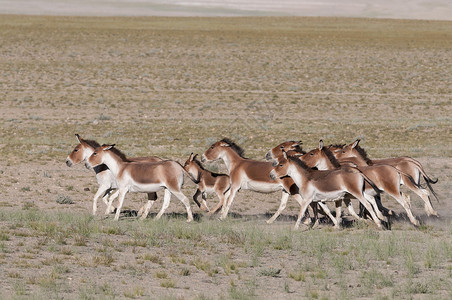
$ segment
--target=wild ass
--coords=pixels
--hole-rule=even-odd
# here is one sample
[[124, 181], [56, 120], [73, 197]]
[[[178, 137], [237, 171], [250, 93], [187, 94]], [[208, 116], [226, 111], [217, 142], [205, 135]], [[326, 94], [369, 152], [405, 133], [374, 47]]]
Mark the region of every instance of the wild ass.
[[224, 161], [230, 177], [231, 183], [230, 193], [226, 205], [223, 205], [220, 219], [225, 219], [237, 193], [241, 189], [245, 189], [263, 193], [270, 193], [283, 190], [280, 205], [277, 212], [266, 222], [270, 224], [276, 219], [285, 208], [289, 195], [292, 195], [300, 205], [304, 202], [298, 192], [298, 188], [294, 183], [292, 179], [288, 177], [284, 178], [280, 178], [273, 180], [268, 176], [273, 167], [271, 162], [259, 161], [248, 159], [243, 156], [244, 150], [229, 139], [225, 138], [213, 144], [210, 148], [203, 153], [202, 157], [202, 161], [211, 161], [221, 159]]
[[[413, 182], [414, 182], [413, 178], [409, 175], [389, 165], [382, 165], [361, 166], [356, 167], [373, 182], [380, 191], [384, 191], [398, 202], [405, 210], [410, 220], [415, 226], [419, 226], [419, 222], [412, 213], [408, 196], [401, 192], [400, 187], [402, 180], [402, 176], [404, 176]], [[342, 166], [340, 162], [336, 159], [329, 149], [323, 146], [323, 141], [319, 140], [319, 147], [308, 152], [300, 157], [301, 160], [305, 162], [308, 167], [315, 168], [322, 170], [329, 170], [340, 169]], [[372, 187], [366, 184], [365, 189], [366, 193], [372, 193], [373, 191]], [[388, 210], [385, 207], [379, 206], [380, 209]]]
[[[116, 180], [110, 169], [104, 164], [98, 166], [94, 169], [99, 187], [93, 199], [93, 209], [92, 214], [96, 216], [98, 198], [102, 196], [103, 201], [107, 207], [105, 214], [109, 214], [111, 208], [108, 204], [108, 197], [112, 201], [118, 196], [119, 190], [112, 195], [111, 192], [115, 189], [117, 189]], [[96, 148], [101, 146], [95, 141], [82, 139], [79, 134], [74, 134], [79, 142], [68, 156], [66, 160], [66, 165], [70, 167], [75, 164], [86, 161]], [[153, 156], [148, 157], [140, 157], [128, 158], [129, 161], [140, 161], [155, 162], [160, 161], [163, 159]], [[155, 201], [157, 198], [157, 194], [154, 192], [148, 194], [148, 200]]]
[[[205, 169], [197, 158], [197, 154], [194, 156], [192, 152], [190, 156], [185, 163], [183, 167], [194, 178], [197, 185], [197, 189], [193, 197], [193, 199], [198, 206], [199, 207], [208, 211], [210, 215], [214, 214], [218, 209], [224, 205], [228, 198], [230, 193], [230, 180], [228, 175], [224, 174], [219, 174], [211, 172]], [[212, 210], [209, 210], [206, 201], [206, 194], [215, 192], [220, 201]], [[202, 199], [202, 207], [197, 198], [201, 193]]]
[[[114, 147], [114, 145], [105, 145], [96, 148], [86, 162], [87, 168], [94, 168], [100, 165], [104, 164], [110, 169], [116, 180], [119, 191], [119, 205], [116, 211], [115, 220], [118, 220], [125, 196], [127, 192], [143, 192], [145, 193], [156, 192], [164, 188], [164, 199], [162, 207], [155, 219], [159, 219], [169, 205], [171, 194], [175, 195], [185, 206], [187, 211], [187, 222], [193, 221], [193, 217], [188, 198], [180, 191], [183, 184], [185, 170], [178, 162], [167, 160], [152, 163], [146, 162], [131, 162], [126, 159], [124, 154]], [[154, 201], [148, 200], [141, 219], [146, 218]]]
[[[298, 158], [299, 160], [306, 152], [302, 150], [301, 145], [301, 141], [286, 141], [269, 150], [264, 158], [273, 162], [273, 166], [276, 166], [279, 160], [283, 159], [284, 152], [288, 157]], [[321, 207], [323, 211], [333, 222], [336, 228], [341, 226], [341, 210], [342, 202], [345, 203], [351, 215], [358, 219], [362, 219], [355, 212], [349, 197], [345, 195], [344, 199], [337, 200], [335, 203], [336, 217], [333, 217], [330, 210], [327, 205], [322, 202], [315, 202], [311, 203], [311, 206], [316, 206], [317, 204]]]
[[375, 190], [378, 194], [378, 188], [362, 173], [358, 169], [351, 167], [335, 170], [322, 171], [310, 169], [303, 161], [293, 157], [288, 157], [284, 152], [282, 158], [269, 174], [272, 179], [281, 178], [285, 176], [290, 176], [294, 181], [298, 187], [303, 200], [303, 204], [300, 209], [297, 224], [299, 223], [307, 208], [311, 202], [330, 201], [334, 202], [343, 198], [346, 193], [350, 193], [362, 203], [370, 213], [377, 226], [381, 229], [381, 222], [375, 213], [369, 202], [374, 202], [374, 198], [365, 192], [365, 182], [369, 183]]
[[[436, 194], [431, 185], [436, 183], [439, 180], [432, 180], [426, 173], [421, 163], [418, 161], [410, 157], [400, 157], [372, 160], [368, 157], [366, 151], [358, 145], [360, 141], [359, 139], [349, 145], [338, 145], [330, 146], [330, 149], [334, 156], [340, 161], [351, 161], [360, 166], [373, 165], [390, 165], [403, 172], [402, 179], [402, 184], [404, 185], [420, 197], [424, 202], [424, 208], [428, 216], [433, 215], [438, 217], [438, 213], [433, 209], [430, 198], [430, 192], [427, 190], [421, 187], [420, 183], [421, 177], [423, 177], [429, 189], [436, 199], [438, 199]], [[407, 177], [410, 176], [414, 181]]]

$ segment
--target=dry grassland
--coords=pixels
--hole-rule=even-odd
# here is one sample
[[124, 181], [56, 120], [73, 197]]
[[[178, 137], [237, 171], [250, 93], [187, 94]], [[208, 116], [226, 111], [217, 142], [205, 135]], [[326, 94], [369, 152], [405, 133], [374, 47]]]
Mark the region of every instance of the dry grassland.
[[[124, 299], [240, 299], [269, 298], [284, 299], [390, 298], [443, 299], [452, 297], [452, 226], [451, 222], [452, 132], [452, 22], [321, 18], [99, 18], [0, 16], [0, 181], [0, 297], [20, 299]], [[76, 144], [75, 133], [102, 143], [114, 143], [129, 156], [154, 155], [185, 161], [191, 152], [201, 153], [213, 142], [227, 135], [245, 148], [247, 157], [262, 159], [268, 149], [285, 140], [302, 139], [306, 150], [315, 147], [321, 137], [326, 143], [348, 143], [359, 137], [371, 157], [412, 156], [421, 161], [430, 175], [440, 179], [434, 187], [441, 199], [433, 204], [442, 217], [433, 219], [426, 216], [420, 199], [411, 193], [413, 212], [424, 222], [420, 228], [413, 228], [406, 220], [401, 207], [385, 196], [383, 202], [399, 214], [392, 221], [392, 231], [380, 231], [366, 223], [354, 223], [337, 232], [327, 223], [314, 230], [291, 230], [299, 207], [292, 199], [278, 222], [268, 226], [264, 221], [278, 208], [280, 193], [268, 195], [240, 192], [232, 208], [232, 216], [224, 222], [208, 218], [193, 205], [196, 222], [185, 224], [184, 207], [174, 198], [164, 219], [140, 222], [126, 214], [117, 223], [110, 218], [90, 217], [91, 201], [97, 186], [93, 174], [81, 165], [67, 168], [64, 159]], [[125, 206], [132, 213], [145, 202], [144, 195], [127, 195]], [[194, 191], [194, 185], [188, 181], [183, 192], [189, 197]], [[224, 171], [223, 165], [219, 163], [208, 166], [214, 170]], [[152, 209], [153, 217], [160, 206], [159, 201]], [[211, 207], [217, 199], [208, 198]]]

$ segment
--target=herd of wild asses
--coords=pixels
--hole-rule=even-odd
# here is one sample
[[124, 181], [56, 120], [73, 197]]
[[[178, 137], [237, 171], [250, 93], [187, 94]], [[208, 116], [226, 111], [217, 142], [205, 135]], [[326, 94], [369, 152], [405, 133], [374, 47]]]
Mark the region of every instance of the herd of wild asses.
[[[137, 214], [145, 219], [157, 198], [156, 192], [164, 188], [163, 204], [155, 219], [160, 218], [169, 205], [172, 194], [186, 206], [188, 223], [193, 219], [189, 200], [181, 190], [186, 175], [198, 186], [193, 198], [197, 205], [211, 215], [221, 208], [220, 219], [225, 219], [239, 189], [250, 190], [263, 193], [282, 191], [281, 203], [277, 211], [266, 223], [272, 223], [286, 207], [290, 195], [301, 205], [295, 227], [299, 227], [302, 217], [306, 216], [306, 224], [312, 222], [308, 209], [309, 205], [315, 221], [319, 210], [329, 217], [337, 228], [341, 226], [341, 210], [343, 201], [350, 214], [359, 220], [363, 213], [367, 213], [379, 228], [388, 223], [388, 217], [393, 212], [382, 205], [380, 194], [384, 192], [393, 198], [404, 208], [411, 223], [416, 226], [420, 224], [411, 211], [410, 198], [400, 190], [402, 184], [423, 199], [427, 215], [439, 216], [431, 205], [430, 195], [437, 197], [431, 185], [437, 182], [429, 177], [419, 161], [406, 156], [377, 160], [369, 158], [357, 140], [348, 145], [342, 144], [325, 146], [320, 139], [319, 147], [308, 152], [303, 151], [299, 141], [286, 141], [268, 151], [265, 156], [266, 162], [245, 158], [243, 149], [226, 137], [214, 143], [201, 155], [201, 161], [192, 153], [183, 166], [178, 161], [163, 159], [155, 156], [143, 157], [127, 157], [113, 145], [101, 145], [93, 140], [83, 139], [76, 133], [78, 144], [65, 160], [68, 167], [84, 161], [86, 167], [94, 170], [99, 186], [93, 200], [93, 214], [96, 214], [98, 197], [102, 197], [107, 207], [104, 214], [110, 214], [115, 210], [112, 204], [114, 199], [119, 198], [119, 203], [116, 209], [115, 220], [118, 220], [127, 192], [136, 192], [147, 193], [149, 199]], [[229, 174], [219, 174], [208, 171], [202, 166], [203, 161], [223, 160]], [[207, 193], [215, 193], [219, 199], [218, 204], [210, 211], [205, 198]], [[354, 209], [350, 199], [358, 199], [362, 211], [358, 215]], [[335, 202], [336, 215], [332, 214], [325, 202]], [[421, 178], [426, 187], [421, 186]], [[199, 194], [203, 200], [198, 200]]]

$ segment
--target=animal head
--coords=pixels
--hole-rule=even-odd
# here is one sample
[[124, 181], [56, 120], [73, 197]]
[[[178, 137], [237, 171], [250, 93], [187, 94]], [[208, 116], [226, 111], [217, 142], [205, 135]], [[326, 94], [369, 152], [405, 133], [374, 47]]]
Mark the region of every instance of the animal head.
[[244, 150], [236, 144], [231, 140], [227, 138], [223, 138], [223, 139], [214, 143], [206, 150], [202, 156], [202, 161], [210, 161], [217, 160], [222, 158], [226, 151], [230, 151], [234, 152], [238, 155], [243, 158]]
[[66, 164], [69, 168], [70, 167], [74, 164], [76, 164], [86, 160], [93, 152], [95, 148], [100, 146], [98, 143], [92, 140], [85, 140], [81, 138], [79, 134], [75, 134], [76, 137], [79, 144], [75, 146], [75, 147], [66, 159]]
[[276, 164], [274, 162], [273, 164], [273, 168], [271, 172], [270, 173], [270, 178], [274, 180], [288, 175], [289, 171], [289, 167], [290, 163], [289, 162], [289, 158], [286, 153], [287, 152], [283, 151], [282, 155], [279, 159]]
[[304, 152], [301, 147], [302, 142], [300, 141], [287, 141], [282, 143], [268, 151], [265, 157], [268, 160], [273, 160], [273, 161], [277, 160], [282, 156], [282, 152], [285, 151], [286, 153], [290, 151], [294, 151], [292, 153], [298, 152], [299, 153], [304, 153]]
[[116, 145], [112, 144], [114, 145], [103, 145], [99, 147], [97, 147], [88, 159], [85, 164], [85, 165], [88, 169], [92, 169], [92, 168], [97, 166], [103, 164], [105, 160], [106, 153], [112, 149]]

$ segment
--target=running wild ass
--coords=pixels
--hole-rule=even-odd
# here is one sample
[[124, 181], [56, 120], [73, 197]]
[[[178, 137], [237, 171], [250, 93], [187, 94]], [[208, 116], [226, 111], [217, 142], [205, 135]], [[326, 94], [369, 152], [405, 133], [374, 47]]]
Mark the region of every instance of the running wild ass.
[[[333, 145], [329, 147], [334, 156], [340, 161], [351, 161], [359, 166], [374, 165], [390, 165], [403, 172], [402, 179], [402, 184], [404, 185], [420, 197], [424, 202], [424, 208], [428, 216], [439, 216], [432, 206], [430, 198], [430, 192], [432, 193], [434, 197], [438, 200], [437, 196], [431, 185], [436, 183], [439, 180], [432, 180], [426, 173], [421, 163], [418, 161], [410, 157], [399, 157], [383, 159], [375, 159], [371, 160], [367, 155], [366, 151], [358, 145], [360, 141], [359, 139], [349, 145]], [[427, 190], [421, 187], [421, 181], [422, 176], [431, 192]]]
[[[401, 192], [400, 188], [402, 181], [402, 176], [404, 176], [415, 184], [413, 178], [409, 175], [393, 167], [394, 166], [379, 164], [381, 165], [362, 166], [356, 167], [376, 185], [378, 189], [385, 192], [397, 201], [405, 210], [411, 222], [416, 226], [420, 224], [413, 214], [410, 205], [408, 196]], [[341, 164], [334, 156], [328, 148], [324, 147], [322, 139], [320, 140], [319, 147], [308, 152], [299, 158], [304, 161], [308, 167], [314, 168], [314, 167], [320, 170], [333, 170], [342, 168]], [[373, 189], [370, 185], [366, 184], [365, 189], [367, 193], [372, 193]], [[387, 211], [387, 209], [380, 206], [378, 207]]]
[[364, 205], [371, 215], [373, 220], [380, 229], [382, 227], [380, 219], [376, 215], [374, 211], [379, 209], [374, 206], [374, 210], [370, 203], [375, 202], [375, 198], [365, 192], [365, 182], [369, 183], [374, 189], [377, 194], [379, 192], [378, 188], [362, 173], [357, 168], [349, 167], [336, 170], [321, 171], [311, 169], [302, 161], [293, 157], [289, 157], [283, 152], [283, 157], [273, 169], [270, 173], [270, 177], [273, 179], [289, 176], [293, 179], [296, 184], [303, 199], [303, 204], [301, 207], [297, 222], [299, 223], [307, 208], [311, 202], [330, 201], [334, 202], [343, 198], [346, 193], [352, 194], [358, 201]]
[[[94, 169], [99, 187], [93, 199], [93, 209], [92, 214], [96, 216], [98, 198], [102, 196], [103, 201], [107, 207], [105, 214], [111, 213], [112, 206], [109, 204], [108, 200], [112, 201], [119, 195], [119, 190], [112, 195], [111, 194], [112, 191], [117, 188], [115, 177], [109, 168], [104, 164], [102, 164], [92, 169]], [[81, 138], [79, 134], [74, 134], [79, 142], [68, 156], [66, 160], [66, 165], [70, 167], [75, 164], [86, 161], [100, 144], [93, 140], [86, 140]], [[150, 157], [140, 157], [128, 158], [129, 161], [140, 161], [155, 162], [163, 160], [158, 157], [152, 156]], [[154, 192], [148, 194], [148, 200], [156, 200], [158, 195]]]
[[[243, 156], [244, 150], [227, 138], [221, 140], [212, 144], [210, 148], [206, 150], [202, 156], [202, 161], [212, 161], [222, 159], [225, 164], [229, 174], [231, 183], [230, 192], [226, 205], [223, 205], [222, 212], [220, 219], [225, 219], [237, 193], [241, 189], [254, 191], [264, 193], [270, 193], [278, 191], [283, 191], [280, 205], [277, 212], [266, 222], [270, 224], [279, 216], [286, 206], [289, 195], [292, 195], [300, 205], [303, 203], [297, 187], [291, 178], [287, 177], [283, 178], [271, 179], [269, 175], [273, 167], [271, 162], [259, 161], [248, 159]], [[300, 224], [296, 222], [296, 227]]]
[[[186, 172], [178, 162], [167, 160], [152, 163], [148, 162], [131, 162], [126, 159], [124, 154], [114, 147], [114, 145], [105, 145], [96, 148], [86, 162], [87, 168], [94, 168], [100, 165], [104, 164], [110, 169], [116, 180], [119, 191], [119, 205], [116, 211], [115, 220], [119, 220], [120, 211], [123, 205], [125, 196], [128, 192], [143, 192], [145, 193], [156, 192], [164, 188], [164, 199], [162, 207], [155, 219], [159, 219], [169, 205], [171, 194], [175, 195], [185, 206], [187, 211], [187, 222], [193, 221], [193, 217], [188, 198], [180, 191], [184, 181], [184, 173]], [[149, 200], [146, 205], [144, 212], [140, 219], [146, 218], [154, 201]]]
[[[224, 174], [219, 174], [211, 172], [205, 169], [197, 158], [197, 154], [194, 156], [192, 152], [190, 156], [187, 160], [184, 165], [184, 169], [194, 178], [197, 185], [197, 189], [193, 197], [193, 199], [198, 206], [199, 207], [204, 210], [207, 210], [209, 215], [214, 214], [218, 209], [224, 205], [228, 198], [230, 193], [230, 180], [228, 175]], [[206, 193], [215, 193], [218, 197], [220, 201], [212, 210], [209, 210], [206, 200]], [[201, 193], [202, 199], [202, 206], [197, 199]]]

